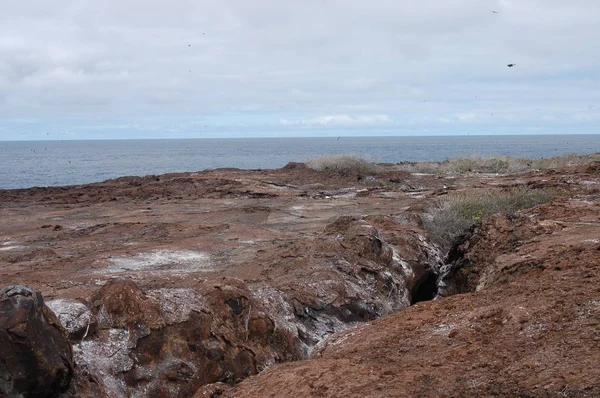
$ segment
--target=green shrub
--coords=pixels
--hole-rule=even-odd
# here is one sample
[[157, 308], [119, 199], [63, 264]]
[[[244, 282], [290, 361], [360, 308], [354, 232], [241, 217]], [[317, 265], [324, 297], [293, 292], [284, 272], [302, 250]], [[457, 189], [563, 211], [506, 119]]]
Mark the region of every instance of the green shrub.
[[513, 188], [509, 190], [503, 190], [493, 189], [481, 191], [460, 192], [448, 195], [444, 200], [440, 201], [427, 213], [423, 219], [424, 228], [428, 231], [431, 240], [442, 248], [446, 253], [456, 243], [457, 239], [466, 233], [472, 227], [480, 223], [483, 218], [496, 214], [510, 215], [524, 209], [530, 208], [542, 203], [549, 202], [557, 196], [558, 192], [548, 189]]

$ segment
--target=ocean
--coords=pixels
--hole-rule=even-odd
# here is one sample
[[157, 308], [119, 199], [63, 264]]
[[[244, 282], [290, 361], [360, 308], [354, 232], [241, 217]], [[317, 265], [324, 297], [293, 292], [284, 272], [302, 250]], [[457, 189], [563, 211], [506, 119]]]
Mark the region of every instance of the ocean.
[[404, 161], [442, 160], [453, 157], [468, 155], [508, 155], [516, 157], [536, 158], [558, 156], [570, 153], [600, 153], [600, 135], [580, 135], [522, 136], [505, 136], [386, 137], [295, 138], [194, 139], [62, 141], [40, 141], [0, 142], [0, 189], [26, 188], [36, 186], [57, 186], [90, 183], [123, 176], [158, 174], [230, 167], [246, 169], [279, 168], [292, 161], [304, 161], [308, 158], [331, 154], [354, 154], [384, 163], [396, 163]]

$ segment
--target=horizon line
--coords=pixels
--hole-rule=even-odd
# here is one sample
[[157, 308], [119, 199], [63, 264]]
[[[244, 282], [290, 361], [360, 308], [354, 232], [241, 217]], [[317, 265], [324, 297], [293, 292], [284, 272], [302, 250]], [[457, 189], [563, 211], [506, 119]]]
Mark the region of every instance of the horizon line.
[[201, 140], [252, 139], [329, 139], [352, 138], [433, 138], [462, 137], [467, 137], [474, 136], [479, 137], [486, 136], [491, 137], [514, 136], [577, 136], [600, 135], [600, 132], [596, 133], [529, 133], [525, 134], [521, 133], [490, 134], [488, 133], [449, 134], [415, 135], [406, 134], [400, 135], [346, 135], [292, 136], [250, 136], [206, 137], [172, 137], [116, 138], [71, 138], [49, 139], [21, 139], [17, 140], [11, 139], [0, 139], [0, 142], [47, 142], [70, 141], [122, 141], [165, 140]]

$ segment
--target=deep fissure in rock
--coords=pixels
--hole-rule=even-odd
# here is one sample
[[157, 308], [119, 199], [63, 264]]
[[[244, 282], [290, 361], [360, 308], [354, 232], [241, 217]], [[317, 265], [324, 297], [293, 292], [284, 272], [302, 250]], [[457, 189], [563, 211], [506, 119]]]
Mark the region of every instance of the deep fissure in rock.
[[423, 280], [413, 291], [411, 301], [411, 305], [415, 304], [419, 302], [432, 300], [436, 297], [438, 293], [437, 274], [433, 272], [429, 272]]

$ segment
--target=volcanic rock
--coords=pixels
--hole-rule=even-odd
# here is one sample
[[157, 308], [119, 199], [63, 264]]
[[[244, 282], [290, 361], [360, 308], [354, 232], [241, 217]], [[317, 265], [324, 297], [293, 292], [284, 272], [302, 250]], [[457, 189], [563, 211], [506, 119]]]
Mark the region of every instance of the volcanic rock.
[[57, 316], [60, 322], [68, 332], [70, 341], [73, 342], [84, 338], [96, 332], [97, 320], [95, 315], [91, 311], [84, 303], [75, 300], [59, 299], [55, 300], [47, 301], [46, 304]]
[[45, 305], [41, 293], [27, 286], [21, 285], [11, 285], [0, 289], [0, 395], [8, 397], [42, 397], [55, 396], [68, 388], [73, 374], [73, 356], [66, 332], [53, 312]]
[[[599, 165], [505, 175], [466, 174], [451, 176], [409, 173], [394, 165], [380, 165], [373, 179], [318, 172], [299, 164], [276, 170], [225, 169], [141, 177], [126, 177], [88, 185], [0, 191], [0, 279], [39, 287], [70, 334], [76, 364], [71, 385], [63, 397], [182, 397], [203, 396], [258, 397], [335, 396], [378, 397], [396, 396], [445, 397], [517, 396], [540, 397], [599, 397], [598, 270], [600, 211]], [[448, 256], [428, 238], [427, 213], [455, 191], [466, 196], [481, 190], [505, 191], [517, 188], [552, 189], [559, 197], [551, 202], [511, 215], [485, 218]], [[40, 228], [60, 224], [62, 229]]]

